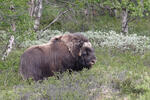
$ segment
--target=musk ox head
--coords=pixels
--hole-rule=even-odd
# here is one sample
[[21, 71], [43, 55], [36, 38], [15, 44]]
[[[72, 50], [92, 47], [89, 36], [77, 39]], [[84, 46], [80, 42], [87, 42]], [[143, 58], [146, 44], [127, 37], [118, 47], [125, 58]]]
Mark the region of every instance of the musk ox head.
[[79, 55], [79, 61], [81, 64], [81, 66], [86, 66], [84, 67], [90, 68], [94, 63], [95, 65], [96, 59], [94, 52], [94, 48], [93, 50], [92, 46], [90, 42], [85, 42], [80, 50]]
[[91, 43], [89, 42], [88, 38], [87, 38], [83, 35], [79, 33], [75, 33], [73, 34], [69, 34], [65, 35], [62, 37], [62, 41], [64, 41], [68, 48], [68, 49], [73, 56], [74, 56], [77, 60], [78, 58], [77, 63], [79, 67], [79, 70], [83, 68], [90, 68], [94, 63], [95, 65], [96, 60], [95, 51], [94, 53], [94, 48], [93, 48]]
[[78, 71], [83, 69], [84, 68], [91, 68], [91, 67], [96, 61], [96, 59], [93, 47], [92, 46], [88, 39], [83, 35], [79, 33], [75, 33], [73, 34], [66, 34], [58, 36], [56, 36], [50, 40], [50, 42], [46, 44], [33, 46], [29, 48], [22, 54], [20, 62], [20, 72], [23, 78], [25, 79], [32, 78], [35, 80], [40, 80], [46, 77], [48, 77], [54, 75], [54, 72], [63, 72], [67, 70]]

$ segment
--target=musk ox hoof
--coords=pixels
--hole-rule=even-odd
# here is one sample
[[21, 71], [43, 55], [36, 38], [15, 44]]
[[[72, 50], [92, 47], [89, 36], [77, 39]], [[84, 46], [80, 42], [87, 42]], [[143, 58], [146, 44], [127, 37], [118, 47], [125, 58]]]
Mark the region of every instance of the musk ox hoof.
[[51, 39], [49, 43], [46, 44], [33, 46], [29, 48], [22, 54], [20, 62], [20, 72], [23, 78], [26, 79], [31, 78], [36, 81], [38, 80], [42, 80], [44, 78], [49, 77], [54, 75], [54, 72], [63, 72], [67, 70], [78, 71], [83, 69], [84, 68], [91, 68], [94, 63], [95, 65], [96, 59], [95, 54], [91, 44], [88, 39], [83, 35], [79, 33], [76, 33], [72, 34], [67, 34], [59, 36], [57, 36]]

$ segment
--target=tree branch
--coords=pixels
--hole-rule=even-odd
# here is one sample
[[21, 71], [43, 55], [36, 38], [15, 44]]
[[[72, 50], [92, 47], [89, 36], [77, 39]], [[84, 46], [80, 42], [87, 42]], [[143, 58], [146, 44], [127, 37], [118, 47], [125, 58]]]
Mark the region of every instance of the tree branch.
[[63, 12], [60, 12], [58, 16], [47, 26], [42, 30], [45, 31], [47, 29], [54, 23], [63, 15], [72, 9], [69, 9]]

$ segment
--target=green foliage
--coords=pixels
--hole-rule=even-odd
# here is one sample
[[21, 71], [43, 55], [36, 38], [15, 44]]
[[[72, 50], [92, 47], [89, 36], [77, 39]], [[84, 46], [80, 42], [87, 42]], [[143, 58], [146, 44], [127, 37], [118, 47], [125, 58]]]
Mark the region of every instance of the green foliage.
[[[108, 14], [109, 11], [101, 9], [98, 5], [103, 4], [102, 6], [108, 5], [111, 8], [116, 7], [117, 9], [121, 9], [122, 5], [126, 5], [125, 6], [129, 3], [130, 6], [127, 8], [133, 13], [142, 13], [143, 9], [144, 9], [144, 14], [149, 12], [147, 12], [149, 8], [147, 1], [144, 0], [144, 4], [143, 5], [145, 8], [142, 9], [140, 4], [139, 3], [137, 7], [134, 3], [135, 2], [130, 2], [127, 0], [123, 0], [121, 4], [118, 0], [113, 0], [113, 3], [108, 1], [111, 1], [109, 0], [74, 0], [76, 1], [68, 0], [64, 0], [64, 3], [58, 0], [56, 1], [52, 1], [56, 4], [55, 5], [51, 5], [51, 1], [50, 3], [43, 2], [43, 11], [41, 19], [40, 29], [44, 28], [58, 16], [59, 12], [66, 10], [70, 6], [72, 10], [60, 17], [55, 23], [51, 25], [50, 29], [56, 30], [60, 30], [73, 32], [78, 31], [99, 30], [114, 30], [119, 32], [121, 28], [121, 26], [120, 19], [114, 17], [110, 17]], [[1, 0], [0, 5], [0, 10], [1, 8], [0, 15], [0, 30], [6, 30], [6, 39], [3, 40], [8, 40], [11, 34], [15, 35], [16, 40], [17, 44], [21, 44], [19, 43], [26, 40], [32, 40], [36, 38], [36, 33], [33, 32], [33, 19], [31, 19], [28, 13], [28, 8], [29, 8], [28, 4], [28, 0], [21, 1], [15, 0]], [[132, 33], [137, 33], [149, 35], [149, 18], [145, 19], [145, 18], [141, 19], [138, 19], [133, 22], [129, 24], [129, 32]], [[16, 32], [12, 32], [11, 27], [12, 20], [16, 22]], [[87, 8], [89, 15], [85, 16], [84, 12]], [[93, 8], [96, 12], [96, 15], [92, 15], [93, 11], [92, 13]], [[10, 7], [14, 6], [14, 10], [11, 10]], [[102, 15], [100, 14], [101, 12], [106, 14]], [[120, 11], [117, 12], [120, 13]]]
[[[2, 61], [0, 58], [0, 69], [2, 70], [10, 68], [13, 68], [14, 70], [18, 70], [19, 60], [20, 60], [20, 56], [23, 50], [17, 51], [18, 50], [13, 50], [9, 55], [5, 61]], [[15, 58], [15, 59], [14, 60], [14, 58]]]
[[[25, 24], [26, 22], [31, 23], [28, 21], [32, 21], [29, 19], [28, 10], [27, 11], [28, 7], [27, 2], [29, 0], [20, 0], [22, 1], [18, 0], [20, 1], [16, 0], [2, 0], [0, 3], [1, 6], [0, 7], [2, 15], [2, 20], [1, 20], [2, 22], [0, 23], [3, 27], [3, 25], [9, 26], [7, 28], [9, 27], [10, 28], [11, 23], [12, 25], [12, 21], [15, 21], [16, 23], [16, 25], [18, 29], [21, 28], [20, 31], [24, 29], [24, 30], [27, 29], [27, 26], [24, 26], [27, 24]], [[28, 23], [28, 27], [30, 26]], [[22, 25], [22, 29], [21, 27]]]
[[[88, 1], [82, 1], [82, 0], [77, 2], [81, 3], [80, 2], [85, 4], [83, 7], [79, 7], [78, 5], [74, 6], [72, 5], [72, 10], [68, 12], [62, 16], [53, 24], [51, 26], [49, 29], [53, 30], [57, 30], [73, 32], [93, 30], [108, 30], [106, 31], [113, 30], [119, 32], [121, 31], [121, 22], [120, 18], [112, 17], [109, 14], [108, 16], [109, 11], [101, 9], [98, 5], [97, 7], [97, 3], [89, 3]], [[66, 10], [66, 8], [62, 8], [61, 6], [64, 6], [65, 4], [66, 3], [62, 3], [62, 5], [59, 4], [60, 2], [57, 5], [53, 6], [49, 6], [49, 4], [44, 4], [43, 13], [41, 21], [41, 25], [40, 27], [41, 29], [45, 27], [50, 23], [58, 16], [59, 12]], [[129, 33], [134, 33], [142, 35], [146, 35], [149, 36], [149, 28], [150, 30], [149, 23], [149, 17], [144, 17], [142, 18], [138, 18], [132, 22], [129, 23]], [[86, 16], [84, 13], [84, 9], [85, 11], [87, 8], [89, 15]], [[93, 9], [96, 11], [96, 15], [93, 16], [92, 13], [92, 9]], [[67, 3], [71, 4], [73, 3], [71, 1], [67, 1]], [[120, 11], [118, 11], [118, 16], [120, 13]], [[114, 4], [119, 6], [120, 2], [119, 4]], [[89, 8], [92, 6], [93, 8]], [[105, 14], [100, 14], [103, 13]], [[92, 0], [90, 1], [92, 2]], [[61, 8], [59, 8], [60, 6]]]
[[[47, 5], [44, 1], [43, 7], [43, 11], [40, 24], [40, 29], [43, 29], [44, 28], [54, 20], [58, 15], [60, 10], [64, 9], [62, 8], [58, 8], [54, 6], [50, 6], [48, 3]], [[61, 29], [61, 25], [59, 21], [55, 22], [51, 27], [52, 30], [54, 28]]]
[[103, 2], [103, 6], [108, 6], [112, 8], [119, 9], [117, 10], [127, 9], [130, 13], [129, 12], [130, 15], [136, 17], [134, 16], [138, 16], [143, 17], [144, 15], [144, 13], [142, 12], [146, 11], [150, 11], [150, 7], [148, 5], [150, 4], [149, 0], [143, 0], [143, 2], [140, 1], [142, 0], [131, 1], [133, 0], [120, 0], [122, 1], [118, 0], [114, 0], [110, 1], [111, 0], [106, 0]]
[[[1, 0], [0, 3], [0, 18], [1, 16], [0, 23], [0, 30], [5, 30], [6, 32], [5, 34], [7, 39], [5, 40], [4, 38], [4, 41], [8, 40], [12, 34], [13, 35], [15, 36], [15, 41], [17, 45], [21, 42], [25, 40], [31, 39], [35, 39], [35, 34], [34, 34], [32, 29], [33, 23], [32, 19], [31, 18], [28, 13], [28, 7], [29, 7], [27, 3], [28, 3], [28, 0]], [[12, 24], [15, 23], [16, 31], [15, 29], [15, 33], [12, 29]]]

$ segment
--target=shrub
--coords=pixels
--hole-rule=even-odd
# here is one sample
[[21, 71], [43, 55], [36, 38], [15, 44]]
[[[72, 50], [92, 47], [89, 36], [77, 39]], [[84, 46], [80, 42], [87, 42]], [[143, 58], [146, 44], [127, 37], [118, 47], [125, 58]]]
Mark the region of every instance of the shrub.
[[[150, 49], [150, 38], [145, 36], [138, 36], [135, 34], [128, 35], [124, 35], [121, 33], [118, 34], [114, 31], [105, 32], [105, 31], [89, 31], [85, 32], [81, 32], [79, 33], [83, 34], [88, 37], [93, 44], [94, 46], [105, 47], [112, 48], [116, 48], [122, 51], [129, 50], [133, 51], [135, 53], [143, 53], [145, 51]], [[56, 35], [60, 35], [65, 34], [70, 32], [63, 32], [56, 30], [47, 30], [43, 32], [38, 32], [37, 35], [38, 40], [32, 41], [26, 41], [24, 42], [19, 46], [23, 47], [27, 47], [32, 45], [45, 43], [49, 41], [50, 39], [51, 38], [55, 36]]]

